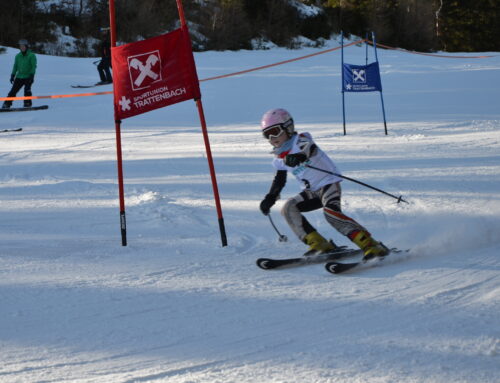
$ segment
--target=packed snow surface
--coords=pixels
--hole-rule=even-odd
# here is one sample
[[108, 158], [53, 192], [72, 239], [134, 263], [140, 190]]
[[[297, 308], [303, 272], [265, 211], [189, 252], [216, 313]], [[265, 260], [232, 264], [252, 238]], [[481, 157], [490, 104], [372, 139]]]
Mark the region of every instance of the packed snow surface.
[[[201, 85], [229, 245], [222, 248], [203, 140], [194, 102], [187, 102], [123, 121], [122, 134], [128, 236], [129, 246], [121, 247], [112, 95], [35, 101], [50, 106], [47, 111], [0, 114], [0, 131], [22, 128], [21, 132], [0, 133], [0, 382], [165, 382], [180, 383], [223, 382], [434, 383], [467, 382], [498, 383], [500, 378], [500, 55], [483, 59], [448, 59], [379, 50], [389, 135], [384, 135], [379, 94], [346, 94], [347, 135], [343, 136], [339, 51], [235, 77], [205, 82]], [[283, 201], [299, 192], [299, 185], [291, 177], [271, 215], [279, 230], [290, 238], [282, 243], [258, 207], [273, 178], [269, 145], [259, 133], [259, 119], [266, 110], [282, 106], [292, 113], [298, 131], [308, 131], [347, 175], [409, 200], [407, 205], [348, 181], [343, 181], [343, 209], [388, 246], [411, 250], [403, 255], [392, 255], [379, 265], [345, 275], [331, 275], [320, 265], [273, 271], [257, 269], [256, 258], [299, 256], [307, 248], [293, 236], [278, 212]], [[33, 88], [36, 95], [78, 93], [71, 85], [98, 82], [94, 60], [41, 56]], [[274, 49], [268, 51], [208, 52], [195, 54], [200, 79], [263, 65], [315, 52]], [[327, 224], [320, 211], [306, 214], [322, 234], [345, 246], [350, 243]], [[14, 48], [0, 56], [0, 93], [7, 95]], [[351, 47], [345, 51], [347, 63], [364, 64], [365, 47]]]

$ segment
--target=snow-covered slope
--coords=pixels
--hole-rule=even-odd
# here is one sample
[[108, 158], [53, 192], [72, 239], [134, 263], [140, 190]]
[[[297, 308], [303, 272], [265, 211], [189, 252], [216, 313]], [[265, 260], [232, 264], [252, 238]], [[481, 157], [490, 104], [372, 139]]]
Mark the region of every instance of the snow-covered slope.
[[[49, 111], [0, 114], [0, 130], [22, 128], [23, 132], [0, 133], [0, 382], [9, 382], [371, 382], [473, 382], [490, 383], [499, 382], [500, 234], [500, 56], [487, 59], [443, 59], [379, 50], [389, 131], [384, 137], [378, 94], [347, 94], [347, 137], [342, 134], [339, 53], [332, 53], [246, 75], [201, 83], [230, 246], [221, 248], [203, 144], [194, 103], [188, 102], [124, 121], [123, 140], [129, 246], [120, 246], [112, 96], [35, 101], [50, 105]], [[340, 276], [329, 275], [321, 265], [267, 272], [254, 266], [257, 256], [282, 257], [301, 254], [306, 247], [294, 238], [279, 215], [280, 201], [271, 213], [276, 224], [291, 240], [282, 244], [257, 206], [272, 182], [270, 147], [259, 135], [259, 116], [274, 106], [290, 109], [299, 130], [311, 132], [321, 147], [331, 155], [345, 174], [409, 199], [410, 205], [396, 204], [392, 199], [352, 183], [343, 182], [343, 208], [389, 246], [412, 249], [409, 254], [388, 257], [382, 266]], [[39, 56], [39, 68], [33, 89], [36, 95], [71, 93], [70, 84], [96, 82], [97, 74], [91, 60]], [[296, 57], [298, 51], [270, 50], [195, 54], [200, 79]], [[328, 226], [319, 211], [308, 215], [321, 232], [342, 244], [349, 244]], [[15, 49], [0, 57], [0, 79], [8, 79]], [[364, 63], [364, 48], [348, 48], [347, 62]], [[284, 200], [298, 192], [298, 185], [291, 179], [281, 196]], [[7, 94], [9, 82], [3, 81], [0, 92]]]

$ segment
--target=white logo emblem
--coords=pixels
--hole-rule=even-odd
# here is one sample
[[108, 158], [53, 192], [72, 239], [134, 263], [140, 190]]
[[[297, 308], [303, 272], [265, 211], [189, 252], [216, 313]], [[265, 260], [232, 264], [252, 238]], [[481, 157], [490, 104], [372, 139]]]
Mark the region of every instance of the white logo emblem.
[[356, 83], [366, 83], [366, 73], [365, 69], [352, 69], [353, 78], [353, 82]]
[[128, 99], [124, 96], [121, 97], [123, 98], [119, 101], [120, 107], [121, 105], [122, 111], [124, 111], [131, 110], [130, 103], [131, 105], [131, 100]]
[[133, 90], [138, 90], [150, 87], [152, 83], [162, 80], [161, 73], [161, 60], [159, 51], [154, 51], [143, 54], [128, 57], [129, 73]]

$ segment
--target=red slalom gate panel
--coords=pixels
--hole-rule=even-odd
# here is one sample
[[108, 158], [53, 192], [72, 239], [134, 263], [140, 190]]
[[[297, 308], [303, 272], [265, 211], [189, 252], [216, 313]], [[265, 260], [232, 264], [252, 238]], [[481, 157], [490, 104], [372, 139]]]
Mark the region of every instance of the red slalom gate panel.
[[177, 103], [191, 99], [199, 99], [201, 96], [187, 29], [180, 28], [169, 33], [142, 41], [112, 48], [112, 57], [114, 77], [114, 96], [115, 118], [124, 119]]

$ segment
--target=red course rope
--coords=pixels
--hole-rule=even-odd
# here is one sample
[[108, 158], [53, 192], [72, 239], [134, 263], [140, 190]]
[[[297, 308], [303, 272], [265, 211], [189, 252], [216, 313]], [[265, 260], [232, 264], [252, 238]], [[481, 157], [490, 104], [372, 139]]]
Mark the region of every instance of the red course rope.
[[[406, 53], [421, 55], [436, 57], [444, 58], [461, 59], [479, 59], [497, 57], [495, 56], [490, 55], [476, 56], [458, 56], [444, 55], [428, 53], [413, 51], [406, 50], [401, 48], [396, 48], [388, 46], [383, 44], [377, 43], [377, 47], [378, 46], [391, 50], [395, 50], [400, 51]], [[367, 42], [372, 45], [370, 41]]]
[[[216, 76], [199, 80], [201, 82], [209, 81], [219, 79], [245, 74], [251, 72], [265, 69], [305, 59], [319, 55], [332, 52], [340, 49], [343, 47], [335, 47], [307, 55], [275, 63], [249, 69], [228, 74]], [[113, 94], [112, 90], [106, 92], [84, 93], [77, 94], [57, 95], [42, 96], [20, 97], [0, 97], [0, 101], [26, 100], [37, 99], [54, 99], [61, 98], [82, 97]], [[391, 47], [383, 44], [378, 43], [376, 45], [387, 49], [400, 51], [406, 53], [422, 55], [442, 58], [479, 59], [497, 57], [492, 55], [472, 56], [457, 56], [434, 54], [414, 51], [410, 51], [400, 48]], [[347, 47], [365, 42], [372, 43], [367, 40], [361, 39], [343, 46]]]

